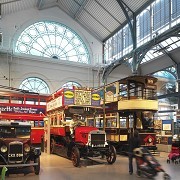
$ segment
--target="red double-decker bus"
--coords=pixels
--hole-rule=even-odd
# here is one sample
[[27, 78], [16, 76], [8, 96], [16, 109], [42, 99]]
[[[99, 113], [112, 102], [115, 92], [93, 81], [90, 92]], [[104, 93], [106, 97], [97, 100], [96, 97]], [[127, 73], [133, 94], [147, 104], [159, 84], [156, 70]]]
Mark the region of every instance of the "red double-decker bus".
[[43, 118], [45, 117], [46, 111], [46, 103], [48, 96], [49, 95], [44, 95], [36, 93], [29, 92], [24, 90], [13, 88], [12, 87], [0, 86], [0, 120], [15, 121], [26, 121], [30, 123], [32, 127], [31, 142], [32, 144], [37, 145], [41, 145], [43, 139], [44, 133], [44, 123]]

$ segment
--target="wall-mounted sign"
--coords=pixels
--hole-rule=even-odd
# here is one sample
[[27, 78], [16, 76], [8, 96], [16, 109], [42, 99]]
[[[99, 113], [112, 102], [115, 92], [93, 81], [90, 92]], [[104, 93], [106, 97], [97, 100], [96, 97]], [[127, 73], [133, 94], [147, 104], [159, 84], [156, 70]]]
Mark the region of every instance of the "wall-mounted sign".
[[170, 131], [171, 129], [171, 124], [163, 124], [163, 131]]
[[172, 121], [170, 120], [162, 120], [162, 130], [165, 131], [171, 131]]

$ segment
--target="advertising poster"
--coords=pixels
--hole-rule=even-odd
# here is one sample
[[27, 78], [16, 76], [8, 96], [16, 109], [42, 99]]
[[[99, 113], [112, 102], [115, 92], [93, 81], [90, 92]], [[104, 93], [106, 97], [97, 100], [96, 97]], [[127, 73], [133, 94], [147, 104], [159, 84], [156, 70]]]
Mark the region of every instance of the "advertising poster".
[[90, 107], [91, 103], [91, 91], [89, 90], [75, 90], [74, 95], [75, 93], [75, 97], [74, 100], [75, 98], [74, 104], [77, 105], [89, 105]]
[[37, 114], [39, 115], [41, 113], [45, 113], [45, 108], [38, 108], [30, 107], [26, 105], [27, 106], [20, 106], [22, 105], [17, 106], [17, 105], [15, 106], [11, 105], [3, 106], [5, 105], [0, 105], [0, 111], [1, 113], [5, 113], [12, 114], [10, 113], [17, 114]]
[[91, 98], [92, 97], [91, 101], [91, 105], [94, 106], [100, 106], [100, 94], [97, 92], [92, 93], [92, 94]]
[[64, 105], [70, 105], [74, 104], [74, 90], [66, 89], [64, 89]]

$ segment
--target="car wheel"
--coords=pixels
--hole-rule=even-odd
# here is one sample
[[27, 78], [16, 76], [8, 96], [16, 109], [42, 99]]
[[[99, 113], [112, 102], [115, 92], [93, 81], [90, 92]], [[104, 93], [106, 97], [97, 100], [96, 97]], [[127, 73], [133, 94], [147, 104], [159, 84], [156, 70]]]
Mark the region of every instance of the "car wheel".
[[51, 139], [50, 148], [50, 153], [53, 154], [54, 152], [55, 144], [55, 140], [53, 139]]
[[34, 171], [36, 175], [39, 175], [40, 169], [40, 157], [36, 157], [38, 158], [35, 158], [34, 163], [38, 163], [38, 165], [34, 166]]
[[108, 151], [106, 155], [107, 162], [110, 164], [113, 164], [116, 160], [116, 150], [114, 146], [110, 145]]
[[79, 166], [80, 162], [80, 153], [78, 148], [77, 147], [73, 147], [71, 155], [71, 159], [73, 163], [74, 166], [77, 167]]

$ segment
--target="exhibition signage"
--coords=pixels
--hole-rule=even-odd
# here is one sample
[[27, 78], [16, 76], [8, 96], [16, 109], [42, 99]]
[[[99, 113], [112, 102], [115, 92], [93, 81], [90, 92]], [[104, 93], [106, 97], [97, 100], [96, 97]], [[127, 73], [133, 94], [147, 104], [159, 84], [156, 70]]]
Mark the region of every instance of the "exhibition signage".
[[0, 105], [0, 113], [9, 113], [24, 114], [36, 114], [45, 113], [45, 108], [37, 108], [25, 106], [19, 105], [20, 106], [15, 105], [17, 106], [10, 105], [4, 106], [5, 105]]

